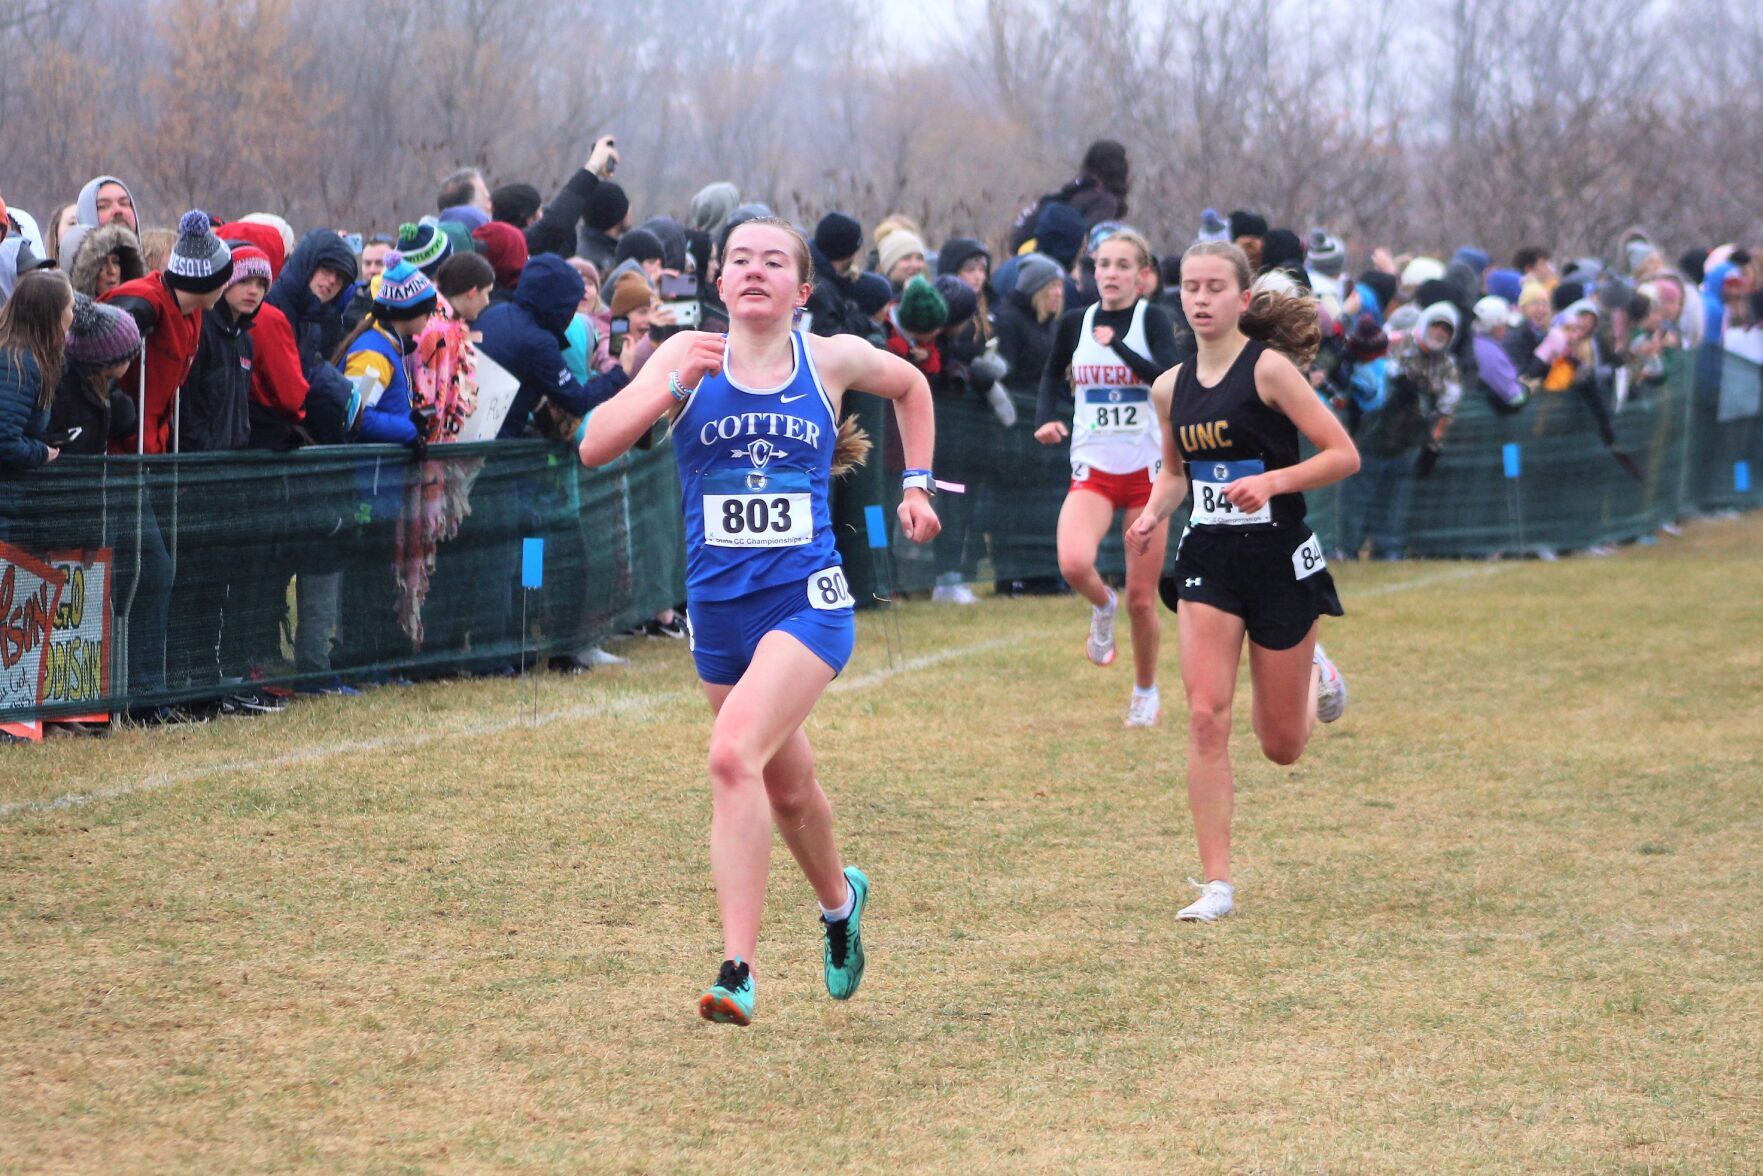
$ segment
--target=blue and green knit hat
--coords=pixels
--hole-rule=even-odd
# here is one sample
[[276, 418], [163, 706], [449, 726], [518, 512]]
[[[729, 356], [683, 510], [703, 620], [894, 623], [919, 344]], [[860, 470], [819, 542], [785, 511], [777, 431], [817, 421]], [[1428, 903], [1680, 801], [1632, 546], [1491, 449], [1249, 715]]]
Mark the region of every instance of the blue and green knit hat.
[[373, 300], [375, 317], [380, 319], [405, 320], [433, 312], [437, 308], [438, 293], [429, 278], [403, 255], [393, 250], [385, 256], [386, 266]]
[[412, 265], [426, 273], [433, 274], [441, 263], [453, 253], [453, 245], [449, 236], [434, 218], [425, 217], [417, 223], [400, 225], [396, 248]]

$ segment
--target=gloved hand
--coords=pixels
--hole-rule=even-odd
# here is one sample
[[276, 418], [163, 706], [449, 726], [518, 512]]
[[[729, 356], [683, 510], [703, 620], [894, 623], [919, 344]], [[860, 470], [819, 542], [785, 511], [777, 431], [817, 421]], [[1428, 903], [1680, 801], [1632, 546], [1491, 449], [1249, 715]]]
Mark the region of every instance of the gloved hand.
[[994, 384], [986, 394], [989, 405], [1003, 427], [1008, 428], [1013, 427], [1018, 419], [1018, 413], [1013, 401], [1008, 392], [1001, 384]]

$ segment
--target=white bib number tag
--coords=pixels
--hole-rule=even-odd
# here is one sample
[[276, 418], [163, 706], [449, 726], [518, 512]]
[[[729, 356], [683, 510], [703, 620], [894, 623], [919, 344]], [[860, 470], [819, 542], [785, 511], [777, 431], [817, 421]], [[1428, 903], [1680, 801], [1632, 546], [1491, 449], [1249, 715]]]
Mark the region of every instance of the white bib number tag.
[[807, 593], [810, 606], [817, 610], [830, 611], [845, 609], [854, 607], [854, 600], [850, 594], [847, 582], [841, 567], [833, 566], [811, 574], [807, 581]]
[[1147, 390], [1142, 388], [1092, 388], [1085, 391], [1084, 413], [1085, 421], [1093, 435], [1109, 437], [1125, 437], [1137, 435], [1144, 430], [1149, 420], [1150, 409]]
[[1325, 568], [1326, 562], [1318, 538], [1313, 534], [1293, 552], [1292, 559], [1295, 579], [1302, 580]]
[[1259, 458], [1235, 461], [1194, 461], [1189, 463], [1194, 500], [1190, 521], [1192, 525], [1239, 526], [1271, 523], [1271, 498], [1256, 511], [1246, 512], [1240, 509], [1225, 496], [1230, 484], [1243, 478], [1264, 473], [1264, 464]]
[[738, 548], [767, 548], [797, 546], [811, 542], [814, 532], [812, 494], [808, 492], [806, 475], [798, 471], [783, 471], [771, 474], [755, 471], [725, 471], [706, 479], [703, 500], [704, 542], [711, 546]]

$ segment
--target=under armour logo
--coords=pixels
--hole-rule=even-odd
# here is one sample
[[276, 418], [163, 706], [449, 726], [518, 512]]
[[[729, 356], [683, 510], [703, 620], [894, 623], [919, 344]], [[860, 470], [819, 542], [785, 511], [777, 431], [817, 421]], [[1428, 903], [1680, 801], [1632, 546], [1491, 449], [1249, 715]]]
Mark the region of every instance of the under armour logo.
[[1185, 580], [1184, 582], [1184, 586], [1189, 588], [1201, 586], [1201, 577], [1193, 577]]

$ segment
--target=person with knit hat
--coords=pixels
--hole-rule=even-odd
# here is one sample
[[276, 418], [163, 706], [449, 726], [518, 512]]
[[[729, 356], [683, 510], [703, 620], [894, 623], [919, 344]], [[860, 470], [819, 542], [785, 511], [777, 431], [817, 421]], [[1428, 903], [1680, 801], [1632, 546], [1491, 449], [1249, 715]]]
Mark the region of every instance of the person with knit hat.
[[402, 259], [431, 277], [454, 251], [453, 240], [435, 219], [426, 217], [416, 223], [406, 223], [400, 226], [396, 248]]
[[1488, 294], [1502, 298], [1509, 304], [1516, 307], [1522, 295], [1524, 282], [1523, 276], [1516, 270], [1510, 268], [1494, 267], [1488, 269], [1484, 276], [1484, 284]]
[[1230, 240], [1230, 224], [1216, 209], [1209, 207], [1202, 210], [1200, 228], [1195, 238], [1195, 243], [1212, 242], [1221, 242]]
[[501, 186], [491, 193], [491, 215], [493, 220], [511, 225], [524, 232], [538, 217], [543, 204], [542, 196], [535, 186], [525, 183], [514, 183]]
[[1333, 298], [1335, 306], [1333, 313], [1337, 314], [1348, 293], [1343, 277], [1347, 251], [1341, 240], [1323, 228], [1315, 228], [1310, 231], [1305, 257], [1309, 286], [1322, 298]]
[[[835, 269], [844, 270], [849, 268], [862, 248], [863, 228], [858, 220], [841, 212], [826, 213], [817, 224], [810, 242], [812, 247]], [[817, 264], [817, 277], [822, 272]]]
[[867, 317], [854, 312], [852, 307], [857, 255], [862, 250], [863, 232], [860, 222], [843, 213], [831, 212], [821, 218], [809, 240], [810, 257], [816, 279], [806, 309], [810, 319], [809, 329], [816, 335], [829, 336], [844, 333], [867, 334], [870, 328]]
[[[199, 350], [177, 398], [176, 448], [180, 452], [222, 452], [247, 449], [251, 435], [251, 387], [255, 356], [252, 327], [270, 283], [270, 262], [264, 250], [243, 242], [231, 249], [233, 268], [220, 300], [203, 312]], [[226, 678], [243, 678], [250, 665], [244, 635], [254, 627], [245, 622], [245, 589], [241, 582], [235, 591], [236, 559], [233, 550], [210, 534], [186, 529], [180, 546], [177, 589], [171, 598], [172, 626], [180, 638], [168, 647], [168, 670], [172, 685], [214, 686]], [[188, 481], [175, 490], [188, 518], [197, 516], [212, 487]]]
[[616, 254], [620, 239], [631, 226], [631, 213], [629, 200], [619, 183], [602, 179], [588, 198], [578, 234], [577, 254], [591, 261], [605, 274], [616, 264]]
[[479, 250], [489, 261], [496, 275], [497, 292], [492, 296], [494, 301], [504, 301], [512, 297], [513, 291], [529, 258], [526, 237], [518, 228], [501, 222], [489, 222], [473, 231], [473, 237], [479, 246]]
[[873, 271], [864, 271], [856, 275], [851, 282], [850, 305], [854, 313], [850, 321], [854, 329], [851, 333], [860, 335], [876, 346], [884, 345], [888, 334], [891, 309], [894, 303], [894, 292], [891, 284], [880, 274]]
[[913, 277], [923, 274], [926, 268], [926, 245], [920, 236], [910, 230], [899, 228], [877, 241], [878, 268], [902, 295]]
[[131, 362], [141, 351], [143, 341], [133, 318], [117, 308], [94, 301], [83, 294], [76, 294], [72, 322], [66, 334], [65, 364], [51, 408], [50, 435], [74, 435], [61, 448], [64, 453], [93, 456], [105, 455], [111, 442], [133, 435], [136, 409], [127, 391], [118, 384]]
[[221, 298], [232, 271], [231, 251], [213, 232], [209, 216], [195, 209], [180, 217], [178, 236], [165, 270], [150, 272], [135, 281], [125, 282], [106, 293], [101, 300], [133, 314], [147, 343], [124, 379], [125, 387], [136, 388], [145, 369], [145, 397], [140, 409], [138, 450], [150, 454], [172, 452], [174, 402], [195, 358], [201, 339], [201, 315]]
[[625, 233], [618, 242], [613, 259], [613, 269], [627, 261], [633, 261], [639, 264], [651, 285], [659, 281], [664, 268], [665, 249], [662, 241], [654, 232], [643, 228], [638, 228]]
[[229, 451], [247, 448], [250, 437], [250, 388], [255, 356], [251, 329], [271, 282], [269, 259], [264, 251], [249, 243], [232, 250], [233, 270], [218, 302], [204, 311], [198, 352], [178, 397], [178, 449], [183, 452]]
[[387, 268], [374, 295], [370, 312], [343, 346], [339, 362], [344, 375], [355, 382], [362, 403], [355, 430], [360, 441], [410, 445], [421, 450], [419, 430], [411, 418], [411, 392], [405, 361], [437, 306], [437, 293], [431, 280], [419, 267], [395, 251], [387, 257]]
[[548, 203], [539, 208], [536, 216], [523, 225], [528, 254], [534, 256], [543, 253], [553, 253], [565, 259], [579, 252], [579, 233], [585, 229], [589, 211], [595, 198], [610, 183], [606, 178], [615, 169], [619, 159], [614, 137], [603, 134], [596, 142], [581, 167], [574, 171]]

